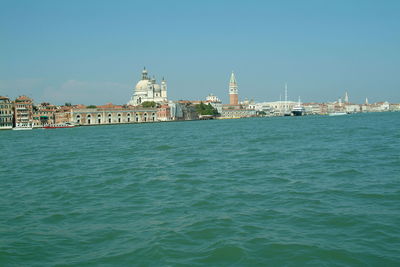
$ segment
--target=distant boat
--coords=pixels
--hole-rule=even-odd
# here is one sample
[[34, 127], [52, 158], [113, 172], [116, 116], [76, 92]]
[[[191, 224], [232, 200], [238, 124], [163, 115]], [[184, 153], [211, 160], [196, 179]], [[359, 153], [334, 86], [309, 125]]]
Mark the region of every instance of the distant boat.
[[305, 110], [304, 107], [300, 106], [295, 106], [292, 110], [292, 114], [295, 116], [300, 116], [304, 115]]
[[298, 104], [295, 106], [293, 108], [291, 112], [293, 115], [294, 116], [301, 116], [305, 113], [305, 109], [304, 108], [301, 104], [300, 98], [299, 96]]
[[75, 125], [67, 122], [68, 123], [56, 124], [50, 124], [43, 127], [45, 129], [49, 129], [64, 128], [71, 128], [76, 127]]
[[347, 113], [345, 112], [334, 112], [330, 113], [327, 115], [332, 116], [338, 116], [347, 115]]
[[12, 128], [12, 130], [32, 130], [33, 128], [34, 127], [30, 124], [17, 124], [16, 127]]

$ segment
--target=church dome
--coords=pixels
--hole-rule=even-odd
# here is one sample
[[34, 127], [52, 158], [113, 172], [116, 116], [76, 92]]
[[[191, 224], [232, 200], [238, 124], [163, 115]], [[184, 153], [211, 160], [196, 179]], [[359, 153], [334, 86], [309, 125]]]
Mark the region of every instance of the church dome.
[[135, 88], [136, 93], [137, 92], [142, 91], [147, 91], [149, 87], [149, 81], [147, 80], [140, 80], [137, 84]]

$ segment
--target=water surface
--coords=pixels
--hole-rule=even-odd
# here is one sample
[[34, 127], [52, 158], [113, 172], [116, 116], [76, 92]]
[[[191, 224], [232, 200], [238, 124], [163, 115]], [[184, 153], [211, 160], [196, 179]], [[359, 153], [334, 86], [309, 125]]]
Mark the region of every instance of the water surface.
[[77, 266], [120, 265], [255, 266], [260, 265], [313, 266], [400, 266], [400, 113], [378, 113], [334, 117], [320, 116], [158, 123], [73, 128], [66, 130], [0, 131], [0, 266]]

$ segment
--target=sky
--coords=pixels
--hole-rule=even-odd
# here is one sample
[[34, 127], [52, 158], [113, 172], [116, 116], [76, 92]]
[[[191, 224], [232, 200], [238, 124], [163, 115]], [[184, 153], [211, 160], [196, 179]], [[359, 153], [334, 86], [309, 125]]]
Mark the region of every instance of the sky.
[[275, 101], [284, 96], [284, 83], [288, 83], [288, 99], [296, 101], [300, 95], [302, 102], [322, 102], [335, 101], [347, 91], [351, 102], [363, 103], [368, 96], [369, 102], [388, 101], [394, 103], [400, 103], [400, 1], [339, 0], [331, 1], [318, 0], [234, 1], [149, 0], [145, 1], [57, 0], [0, 0], [0, 94], [14, 98], [20, 95], [31, 96], [37, 104], [41, 102], [83, 104], [128, 103], [144, 66], [159, 82], [164, 76], [168, 83], [168, 98], [172, 100], [201, 100], [211, 93], [218, 96], [224, 103], [228, 103], [228, 85], [231, 72], [235, 73], [239, 90], [239, 99], [253, 99], [257, 102]]

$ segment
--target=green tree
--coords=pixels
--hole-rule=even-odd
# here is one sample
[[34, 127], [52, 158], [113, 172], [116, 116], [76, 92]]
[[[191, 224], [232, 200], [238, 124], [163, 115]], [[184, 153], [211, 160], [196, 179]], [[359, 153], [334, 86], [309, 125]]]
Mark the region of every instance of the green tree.
[[97, 108], [97, 106], [95, 105], [90, 105], [85, 108], [93, 109], [91, 108]]
[[141, 107], [148, 108], [152, 108], [157, 107], [157, 103], [153, 101], [146, 101], [141, 104], [143, 106]]
[[201, 103], [196, 105], [195, 108], [196, 108], [196, 112], [200, 115], [213, 115], [215, 116], [219, 114], [217, 110], [217, 109], [214, 108], [210, 103], [207, 105], [202, 102]]

